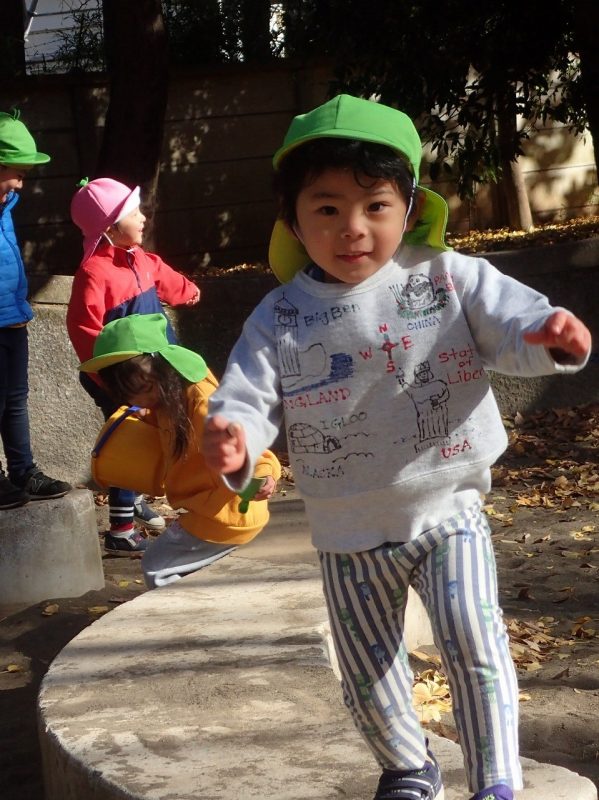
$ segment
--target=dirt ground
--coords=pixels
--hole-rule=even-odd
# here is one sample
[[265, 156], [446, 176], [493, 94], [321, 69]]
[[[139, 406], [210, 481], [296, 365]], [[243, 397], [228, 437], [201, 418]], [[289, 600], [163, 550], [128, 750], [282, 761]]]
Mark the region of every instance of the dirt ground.
[[[542, 413], [527, 419], [505, 420], [511, 439], [510, 448], [494, 470], [494, 487], [486, 501], [497, 556], [500, 592], [520, 681], [522, 755], [563, 766], [592, 779], [599, 787], [599, 580], [599, 406]], [[36, 723], [36, 695], [42, 678], [55, 655], [79, 632], [105, 611], [144, 592], [139, 559], [104, 557], [106, 588], [74, 599], [53, 599], [28, 607], [0, 608], [0, 800], [44, 800]], [[106, 506], [97, 505], [99, 531], [106, 529]], [[441, 727], [451, 737], [451, 717], [443, 714]], [[163, 512], [169, 509], [157, 503], [154, 507]]]

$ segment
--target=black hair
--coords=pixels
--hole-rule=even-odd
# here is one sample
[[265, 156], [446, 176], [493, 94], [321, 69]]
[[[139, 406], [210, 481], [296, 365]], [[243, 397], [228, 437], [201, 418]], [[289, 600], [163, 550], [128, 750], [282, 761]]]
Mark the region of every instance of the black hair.
[[301, 190], [328, 169], [345, 169], [352, 172], [357, 183], [362, 186], [368, 186], [364, 178], [375, 180], [383, 179], [394, 183], [408, 206], [414, 194], [414, 178], [408, 162], [401, 154], [384, 145], [353, 139], [327, 137], [311, 140], [291, 150], [282, 160], [274, 176], [273, 187], [279, 199], [279, 217], [291, 227], [296, 223], [296, 201]]
[[173, 436], [172, 445], [172, 454], [175, 459], [183, 456], [191, 439], [192, 423], [187, 411], [187, 388], [192, 384], [178, 372], [157, 352], [156, 354], [144, 354], [109, 366], [99, 370], [99, 374], [112, 398], [119, 404], [129, 405], [130, 399], [133, 395], [148, 390], [157, 384], [160, 394], [160, 406], [167, 409], [172, 423]]

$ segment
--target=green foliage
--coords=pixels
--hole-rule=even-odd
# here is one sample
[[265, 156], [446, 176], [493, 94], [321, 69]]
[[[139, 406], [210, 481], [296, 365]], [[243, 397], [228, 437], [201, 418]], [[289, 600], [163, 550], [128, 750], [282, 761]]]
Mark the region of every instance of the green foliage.
[[461, 197], [472, 197], [478, 184], [500, 179], [502, 165], [519, 156], [533, 126], [551, 119], [571, 126], [578, 132], [585, 130], [586, 120], [577, 59], [573, 55], [571, 4], [561, 0], [529, 0], [525, 4], [508, 0], [381, 0], [372, 4], [359, 0], [292, 0], [286, 5], [291, 26], [285, 47], [289, 55], [328, 54], [336, 65], [333, 92], [346, 91], [363, 96], [376, 96], [381, 101], [401, 108], [417, 120], [423, 140], [429, 143], [436, 160], [430, 168], [433, 179], [444, 173], [455, 175]]
[[223, 25], [218, 0], [188, 0], [184, 3], [180, 0], [163, 0], [163, 12], [169, 36], [170, 59], [172, 64], [189, 65], [217, 62], [223, 59]]
[[[270, 0], [166, 0], [162, 0], [163, 15], [169, 38], [170, 64], [191, 66], [251, 60], [257, 52], [274, 54], [276, 48], [269, 29]], [[42, 71], [69, 72], [75, 70], [87, 72], [102, 71], [106, 68], [103, 45], [102, 10], [89, 0], [65, 0], [65, 7], [74, 12], [76, 27], [56, 33], [61, 43], [52, 64], [42, 64]]]
[[[258, 61], [277, 56], [307, 60], [324, 55], [333, 61], [335, 77], [330, 93], [345, 91], [400, 107], [416, 120], [422, 137], [432, 150], [431, 178], [453, 174], [461, 197], [472, 197], [478, 184], [500, 179], [503, 167], [519, 155], [533, 127], [554, 120], [580, 133], [587, 129], [584, 93], [575, 46], [572, 0], [527, 0], [526, 4], [505, 0], [337, 0], [283, 0], [272, 4], [267, 0], [161, 0], [169, 38], [171, 63], [185, 65]], [[77, 29], [63, 32], [58, 64], [62, 70], [103, 70], [102, 11], [87, 8], [89, 0], [72, 0], [70, 5], [79, 12]]]
[[60, 44], [52, 62], [46, 64], [46, 71], [72, 72], [76, 71], [85, 72], [103, 71], [105, 67], [103, 39], [102, 11], [87, 0], [73, 0], [64, 4], [67, 9], [72, 11], [76, 24], [72, 29], [56, 31]]

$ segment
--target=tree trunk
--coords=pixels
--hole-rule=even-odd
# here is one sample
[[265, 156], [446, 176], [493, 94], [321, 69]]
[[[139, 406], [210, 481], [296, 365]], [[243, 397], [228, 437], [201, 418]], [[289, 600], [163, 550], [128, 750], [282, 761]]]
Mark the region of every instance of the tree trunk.
[[244, 61], [259, 61], [263, 62], [269, 60], [272, 56], [270, 44], [270, 23], [271, 7], [270, 0], [242, 0], [241, 5], [242, 10], [241, 27], [242, 50]]
[[499, 188], [503, 196], [507, 213], [507, 223], [512, 230], [531, 230], [533, 226], [531, 210], [521, 167], [517, 155], [519, 141], [518, 137], [516, 113], [509, 97], [506, 101], [500, 101], [497, 109], [498, 139], [500, 156], [501, 176], [499, 183]]
[[596, 34], [599, 29], [599, 3], [595, 0], [574, 0], [574, 6], [575, 46], [579, 54], [583, 92], [589, 128], [594, 145], [595, 163], [599, 176], [599, 51]]
[[24, 8], [22, 0], [0, 0], [0, 71], [3, 77], [14, 77], [25, 74], [24, 27]]
[[103, 139], [97, 165], [97, 176], [111, 177], [132, 186], [140, 185], [147, 219], [144, 238], [149, 249], [153, 248], [154, 217], [165, 113], [168, 93], [167, 50], [167, 38], [160, 0], [103, 0], [103, 13], [106, 59], [110, 82], [110, 97]]

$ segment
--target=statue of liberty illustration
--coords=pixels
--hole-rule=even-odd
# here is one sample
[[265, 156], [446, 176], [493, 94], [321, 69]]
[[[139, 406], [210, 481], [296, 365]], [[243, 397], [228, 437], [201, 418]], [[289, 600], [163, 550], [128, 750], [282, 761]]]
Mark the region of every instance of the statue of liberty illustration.
[[405, 379], [405, 372], [400, 368], [396, 377], [398, 381], [413, 402], [416, 411], [419, 441], [416, 445], [417, 452], [435, 445], [448, 443], [448, 409], [447, 405], [450, 395], [447, 385], [444, 381], [434, 378], [429, 361], [423, 361], [414, 368], [414, 383], [408, 383]]

